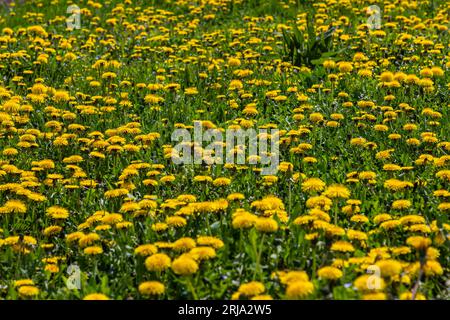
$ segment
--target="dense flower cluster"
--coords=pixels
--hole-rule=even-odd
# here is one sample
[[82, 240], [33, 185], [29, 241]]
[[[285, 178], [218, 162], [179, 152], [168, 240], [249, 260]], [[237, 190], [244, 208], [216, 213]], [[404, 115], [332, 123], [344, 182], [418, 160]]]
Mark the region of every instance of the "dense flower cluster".
[[[297, 299], [442, 299], [447, 293], [450, 188], [449, 91], [450, 86], [449, 1], [384, 1], [381, 29], [371, 29], [366, 23], [372, 1], [290, 1], [203, 0], [150, 1], [138, 0], [79, 1], [81, 29], [66, 28], [66, 2], [35, 0], [0, 7], [0, 299]], [[279, 151], [279, 167], [275, 175], [261, 175], [261, 166], [250, 164], [209, 164], [214, 152], [197, 143], [187, 143], [194, 153], [202, 155], [204, 162], [178, 166], [171, 160], [175, 143], [170, 136], [176, 128], [193, 132], [195, 125], [219, 131], [241, 129], [278, 129]], [[318, 35], [334, 27], [333, 52], [306, 65], [295, 65], [285, 54], [283, 33], [293, 32], [294, 23], [306, 35], [309, 26]], [[237, 145], [231, 152], [236, 155], [247, 152], [244, 145]], [[78, 291], [68, 286], [66, 279], [79, 281]]]

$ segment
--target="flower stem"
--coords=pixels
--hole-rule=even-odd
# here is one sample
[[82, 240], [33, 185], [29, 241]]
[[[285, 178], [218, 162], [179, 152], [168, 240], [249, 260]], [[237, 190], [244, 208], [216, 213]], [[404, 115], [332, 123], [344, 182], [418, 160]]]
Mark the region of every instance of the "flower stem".
[[188, 288], [192, 295], [194, 300], [198, 300], [198, 297], [194, 287], [192, 283], [192, 280], [190, 275], [188, 278], [187, 276], [187, 284]]

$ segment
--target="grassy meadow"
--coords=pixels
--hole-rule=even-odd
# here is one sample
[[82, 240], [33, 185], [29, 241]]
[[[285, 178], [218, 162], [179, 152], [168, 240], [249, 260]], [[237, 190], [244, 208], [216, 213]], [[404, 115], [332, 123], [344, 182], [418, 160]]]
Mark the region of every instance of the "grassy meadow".
[[[442, 0], [411, 1], [265, 0], [87, 0], [0, 1], [0, 299], [403, 299], [449, 299], [450, 125], [450, 2]], [[222, 132], [239, 129], [279, 129], [278, 133], [267, 138], [277, 140], [279, 165], [275, 175], [262, 175], [260, 164], [210, 163], [215, 154], [207, 153], [204, 145], [191, 143], [187, 146], [203, 158], [202, 163], [179, 165], [173, 162], [174, 141], [170, 138], [176, 128], [193, 132], [194, 125]], [[246, 146], [236, 147], [230, 153], [246, 153]]]

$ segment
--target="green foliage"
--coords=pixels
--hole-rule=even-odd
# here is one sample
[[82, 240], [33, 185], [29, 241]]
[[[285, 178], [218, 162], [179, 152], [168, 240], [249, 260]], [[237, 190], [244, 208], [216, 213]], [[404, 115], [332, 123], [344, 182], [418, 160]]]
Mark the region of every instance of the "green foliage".
[[[434, 8], [427, 1], [408, 8], [393, 5], [382, 21], [395, 21], [383, 37], [368, 37], [357, 28], [366, 18], [363, 2], [350, 5], [340, 2], [322, 8], [313, 0], [228, 0], [214, 1], [136, 0], [127, 5], [121, 0], [78, 2], [88, 14], [81, 16], [82, 29], [67, 31], [65, 19], [68, 1], [17, 0], [13, 9], [0, 2], [0, 261], [0, 299], [80, 299], [97, 292], [114, 299], [230, 299], [245, 282], [260, 281], [273, 299], [286, 299], [286, 286], [276, 274], [280, 271], [305, 271], [316, 289], [307, 299], [361, 299], [366, 293], [354, 289], [353, 282], [366, 272], [358, 262], [384, 251], [406, 266], [399, 277], [409, 276], [410, 284], [386, 278], [386, 299], [397, 299], [420, 282], [418, 292], [428, 299], [449, 299], [446, 277], [449, 267], [448, 229], [448, 178], [437, 177], [439, 171], [448, 170], [450, 114], [448, 91], [450, 84], [449, 31], [438, 27], [448, 7], [447, 0], [434, 0]], [[197, 119], [222, 131], [237, 125], [266, 129], [275, 125], [280, 130], [279, 161], [292, 164], [293, 171], [278, 171], [275, 177], [260, 176], [256, 165], [235, 166], [195, 164], [175, 165], [165, 151], [177, 143], [170, 138], [175, 128], [191, 128]], [[175, 259], [190, 252], [173, 250], [172, 244], [184, 237], [214, 236], [224, 242], [213, 259], [199, 261], [199, 271], [185, 278], [170, 268], [160, 273], [146, 269], [146, 257], [135, 253], [135, 249], [144, 244], [160, 244], [158, 251]], [[419, 257], [417, 251], [398, 255], [393, 252], [406, 245], [407, 237], [422, 234], [432, 239], [443, 274], [425, 275], [419, 280], [413, 268]], [[348, 186], [350, 198], [333, 198], [331, 207], [308, 208], [308, 200], [323, 193], [303, 188], [306, 178], [319, 178], [329, 187], [336, 183]], [[232, 223], [240, 210], [251, 212], [258, 219], [272, 214], [279, 229], [268, 234], [253, 227], [237, 229]], [[383, 72], [421, 76], [424, 68], [434, 68], [432, 91], [416, 83], [399, 80], [400, 86], [379, 82]], [[78, 240], [66, 241], [79, 232], [101, 236], [93, 245], [102, 248], [103, 254], [87, 255]], [[420, 215], [426, 222], [385, 229], [377, 216], [388, 212], [393, 226], [407, 216]], [[177, 215], [191, 202], [178, 201], [179, 195], [192, 195], [209, 208], [207, 212]], [[160, 281], [165, 287], [164, 294], [148, 296], [140, 293], [139, 286], [146, 281]], [[253, 203], [273, 194], [285, 205], [277, 210], [258, 209]], [[331, 280], [318, 276], [321, 268], [342, 263], [342, 278]], [[18, 280], [31, 279], [40, 293], [31, 297], [20, 295]], [[320, 65], [325, 58], [352, 63], [353, 71], [345, 72]], [[80, 290], [66, 286], [73, 264], [80, 268]], [[51, 218], [46, 212], [53, 205], [68, 209], [69, 215], [64, 221]], [[335, 252], [330, 249], [334, 242], [342, 240], [353, 242], [355, 252]], [[318, 35], [314, 26], [336, 25], [341, 16], [349, 19], [337, 27], [344, 37], [334, 37], [334, 27]], [[242, 193], [244, 200], [230, 200], [226, 209], [216, 212], [215, 200], [224, 199], [234, 193]], [[195, 181], [198, 176], [230, 178], [229, 186]], [[414, 186], [392, 191], [383, 184], [395, 177]], [[105, 213], [120, 213], [126, 229], [102, 219]], [[140, 134], [158, 133], [160, 137], [147, 145], [135, 138]], [[424, 29], [411, 27], [417, 23], [411, 19], [396, 19], [399, 15], [429, 20]], [[5, 204], [13, 199], [26, 205], [26, 212], [16, 212]], [[407, 199], [412, 206], [404, 210], [392, 209], [393, 201]], [[144, 199], [155, 199], [157, 206], [155, 212], [139, 204]], [[369, 238], [364, 241], [350, 238], [348, 230], [363, 232]], [[108, 197], [105, 192], [123, 187], [130, 189], [120, 196]], [[282, 59], [315, 69], [298, 72]], [[186, 225], [165, 224], [173, 216], [186, 218]], [[43, 81], [45, 91], [36, 97], [32, 87]], [[301, 32], [297, 27], [280, 34], [280, 25], [305, 26]], [[67, 91], [68, 99], [54, 100], [55, 91]], [[242, 81], [242, 91], [229, 88], [232, 80]], [[373, 180], [362, 179], [359, 174], [369, 171], [377, 175]], [[164, 98], [158, 103], [145, 102], [149, 94]], [[299, 225], [295, 219], [310, 216], [315, 220]], [[34, 164], [51, 158], [54, 168]], [[43, 26], [46, 36], [28, 28], [32, 26]], [[101, 59], [109, 63], [101, 68], [92, 67]], [[371, 76], [362, 76], [358, 71], [370, 68]], [[258, 114], [244, 112], [253, 103]], [[349, 200], [362, 202], [349, 211]], [[65, 160], [75, 154], [83, 158], [74, 162]], [[186, 88], [196, 88], [199, 94], [187, 94]], [[392, 150], [386, 160], [377, 153]], [[47, 232], [57, 226], [63, 229], [58, 233]], [[35, 194], [45, 196], [45, 201], [36, 201]], [[405, 31], [412, 38], [400, 42]], [[107, 72], [116, 74], [117, 78], [103, 77]], [[364, 54], [363, 60], [355, 59], [356, 52]], [[67, 145], [56, 143], [62, 138], [69, 140]], [[305, 15], [316, 19], [304, 23]], [[130, 210], [125, 203], [138, 203]], [[421, 40], [432, 40], [432, 44], [424, 45]], [[315, 121], [319, 112], [324, 120]], [[171, 182], [162, 178], [174, 176]]]
[[340, 51], [333, 51], [333, 34], [335, 30], [335, 26], [330, 28], [319, 36], [316, 36], [312, 22], [308, 20], [307, 27], [307, 36], [299, 30], [295, 24], [293, 27], [293, 32], [288, 32], [283, 29], [283, 42], [284, 40], [283, 52], [284, 58], [296, 66], [305, 66], [312, 67], [323, 62], [323, 60], [336, 56]]
[[294, 7], [285, 8], [280, 0], [248, 0], [243, 3], [252, 13], [252, 15], [259, 16], [265, 16], [269, 15], [271, 16], [275, 15], [280, 16], [287, 18], [294, 19], [296, 15], [297, 11]]

